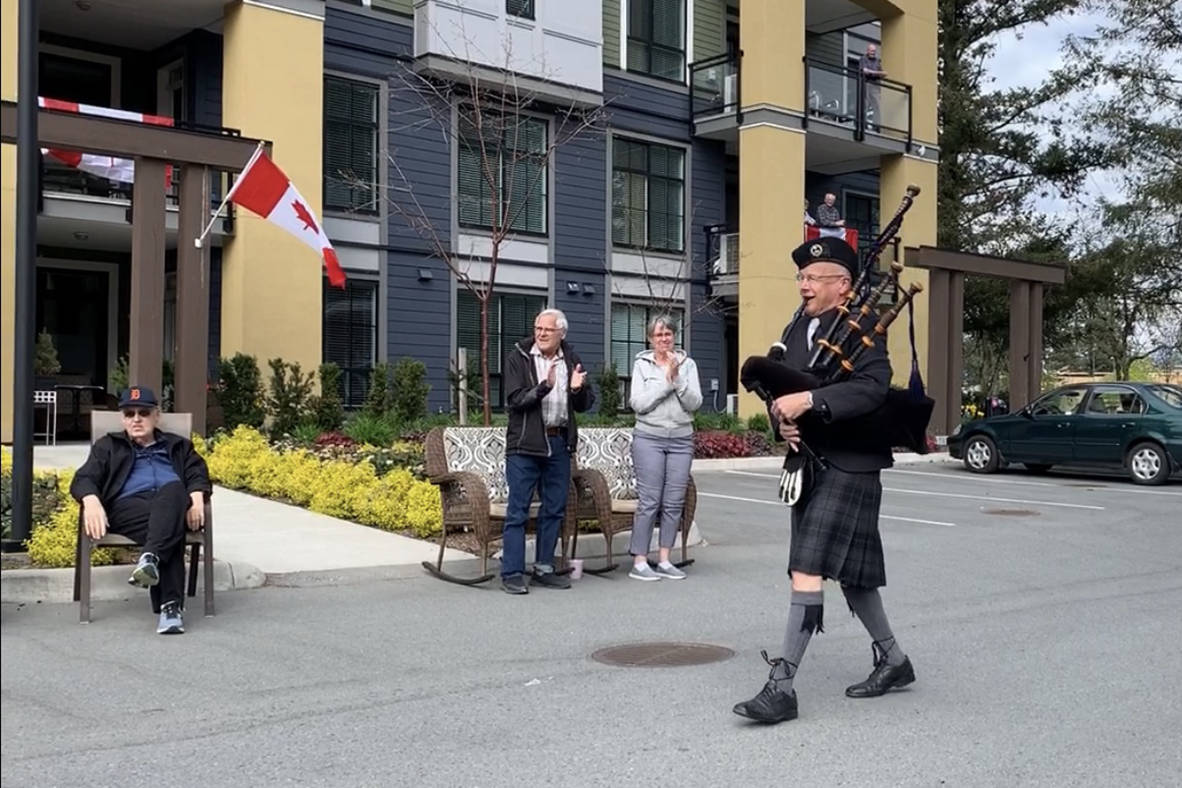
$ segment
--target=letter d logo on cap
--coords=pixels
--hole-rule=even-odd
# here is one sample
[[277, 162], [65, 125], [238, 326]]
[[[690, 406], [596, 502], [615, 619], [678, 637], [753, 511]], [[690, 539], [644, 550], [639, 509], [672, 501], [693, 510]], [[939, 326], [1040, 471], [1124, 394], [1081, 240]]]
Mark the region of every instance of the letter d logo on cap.
[[132, 388], [129, 393], [130, 395], [130, 399], [134, 401], [139, 400], [141, 392], [139, 388]]

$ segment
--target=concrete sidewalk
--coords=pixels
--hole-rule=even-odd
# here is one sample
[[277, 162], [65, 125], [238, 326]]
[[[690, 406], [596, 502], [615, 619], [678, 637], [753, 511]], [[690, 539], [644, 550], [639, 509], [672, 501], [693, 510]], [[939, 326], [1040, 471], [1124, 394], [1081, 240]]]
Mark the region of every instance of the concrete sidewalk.
[[[214, 516], [215, 591], [272, 585], [310, 585], [360, 581], [377, 576], [402, 577], [422, 574], [421, 561], [435, 561], [439, 547], [433, 543], [410, 538], [215, 485]], [[66, 602], [72, 599], [73, 569], [25, 569], [0, 572], [0, 597], [6, 603]], [[37, 469], [77, 468], [85, 461], [90, 445], [81, 443], [35, 447], [34, 464]], [[126, 599], [134, 592], [126, 583], [128, 567], [95, 567], [91, 591], [95, 600]], [[693, 469], [699, 472], [738, 469], [778, 469], [782, 463], [780, 456], [715, 460], [694, 460]], [[588, 558], [602, 556], [604, 544], [599, 534], [580, 536], [577, 554]], [[947, 454], [896, 455], [896, 464], [947, 461]], [[474, 555], [448, 548], [444, 561], [471, 561], [459, 565], [474, 572], [479, 567]], [[691, 547], [705, 541], [696, 522], [688, 539]], [[616, 551], [627, 552], [627, 534], [615, 537]]]

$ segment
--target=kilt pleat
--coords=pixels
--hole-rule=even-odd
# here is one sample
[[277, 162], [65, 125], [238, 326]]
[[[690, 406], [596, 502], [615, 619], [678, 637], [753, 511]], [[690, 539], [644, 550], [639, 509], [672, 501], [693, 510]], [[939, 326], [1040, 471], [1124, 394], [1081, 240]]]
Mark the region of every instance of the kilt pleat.
[[821, 576], [849, 585], [867, 588], [886, 586], [884, 557], [878, 523], [882, 492], [879, 472], [848, 473], [831, 466], [820, 475], [807, 500], [793, 506], [788, 570]]

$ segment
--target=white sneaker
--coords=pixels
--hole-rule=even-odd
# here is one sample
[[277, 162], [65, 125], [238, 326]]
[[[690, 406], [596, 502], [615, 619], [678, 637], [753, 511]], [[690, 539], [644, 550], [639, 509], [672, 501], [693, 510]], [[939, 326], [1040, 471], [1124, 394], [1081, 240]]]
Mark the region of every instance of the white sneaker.
[[667, 566], [658, 565], [654, 571], [655, 574], [663, 578], [677, 580], [686, 578], [686, 574], [675, 566], [671, 564]]
[[647, 562], [642, 564], [635, 564], [627, 577], [634, 579], [644, 581], [658, 581], [662, 579], [660, 575], [655, 572]]

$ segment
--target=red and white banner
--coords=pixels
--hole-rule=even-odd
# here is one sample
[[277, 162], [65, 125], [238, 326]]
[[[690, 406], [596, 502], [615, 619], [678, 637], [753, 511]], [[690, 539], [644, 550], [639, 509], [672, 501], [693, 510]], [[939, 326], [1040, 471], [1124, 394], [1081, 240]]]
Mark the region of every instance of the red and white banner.
[[227, 196], [229, 200], [268, 220], [295, 236], [322, 255], [330, 283], [343, 289], [346, 278], [331, 243], [308, 204], [288, 178], [260, 148], [246, 164]]
[[858, 233], [857, 229], [837, 227], [823, 227], [805, 224], [805, 241], [812, 240], [823, 237], [835, 237], [840, 238], [846, 242], [855, 252], [858, 248]]
[[[124, 183], [134, 183], [134, 164], [132, 160], [105, 155], [42, 147], [42, 153], [69, 166], [109, 180]], [[40, 108], [128, 120], [153, 125], [174, 126], [172, 118], [59, 100], [40, 96], [38, 100]], [[171, 166], [167, 166], [165, 176], [165, 188], [171, 188]]]

